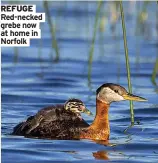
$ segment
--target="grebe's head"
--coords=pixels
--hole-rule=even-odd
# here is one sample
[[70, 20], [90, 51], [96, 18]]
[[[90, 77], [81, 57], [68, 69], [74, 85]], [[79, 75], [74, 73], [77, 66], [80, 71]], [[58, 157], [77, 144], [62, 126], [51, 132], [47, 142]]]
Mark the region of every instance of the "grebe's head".
[[125, 100], [140, 101], [148, 101], [145, 98], [141, 97], [128, 93], [126, 89], [123, 87], [119, 85], [111, 83], [106, 83], [104, 84], [98, 88], [96, 94], [97, 92], [97, 99], [105, 103], [110, 104], [112, 102]]
[[82, 101], [78, 99], [72, 98], [73, 99], [68, 99], [70, 100], [66, 101], [64, 106], [66, 110], [69, 110], [77, 114], [78, 115], [80, 115], [80, 113], [85, 113], [89, 115], [93, 115], [92, 114], [86, 107]]

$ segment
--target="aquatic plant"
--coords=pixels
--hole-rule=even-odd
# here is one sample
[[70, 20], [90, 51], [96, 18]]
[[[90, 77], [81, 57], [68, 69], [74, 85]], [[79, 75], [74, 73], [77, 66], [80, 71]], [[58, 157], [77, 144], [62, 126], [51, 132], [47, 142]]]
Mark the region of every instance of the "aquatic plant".
[[145, 36], [148, 36], [148, 38], [150, 34], [149, 33], [148, 27], [149, 29], [149, 27], [146, 22], [147, 22], [148, 16], [147, 8], [149, 3], [149, 1], [144, 1], [142, 5], [142, 9], [138, 12], [136, 22], [136, 32], [135, 32], [137, 36], [141, 34]]
[[157, 85], [156, 81], [156, 77], [158, 70], [158, 57], [157, 57], [153, 70], [151, 78], [152, 83], [155, 85]]
[[38, 56], [40, 64], [42, 61], [41, 54], [42, 56], [42, 46], [43, 42], [42, 44], [42, 39], [39, 39], [38, 44], [39, 42], [38, 47]]
[[98, 5], [95, 17], [94, 29], [92, 41], [89, 53], [88, 66], [88, 80], [90, 83], [91, 79], [91, 75], [92, 67], [93, 55], [94, 51], [94, 47], [96, 36], [97, 28], [99, 19], [99, 15], [101, 10], [102, 0], [100, 1], [98, 1]]
[[[156, 80], [156, 76], [158, 72], [158, 54], [157, 57], [153, 70], [151, 78], [152, 83], [155, 85], [157, 85]], [[158, 11], [157, 9], [156, 18], [158, 18]], [[158, 2], [157, 0], [157, 4], [158, 6]], [[158, 22], [158, 19], [157, 20]]]
[[[128, 85], [129, 93], [132, 93], [132, 89], [130, 75], [130, 67], [128, 53], [128, 48], [126, 34], [126, 28], [124, 18], [124, 13], [122, 1], [120, 1], [120, 10], [121, 14], [122, 26], [123, 35], [124, 43], [125, 56], [126, 62], [126, 67], [127, 73]], [[134, 123], [134, 114], [133, 103], [134, 102], [130, 101], [130, 107], [131, 121], [132, 126]]]
[[49, 26], [52, 39], [52, 49], [53, 47], [56, 53], [55, 61], [58, 61], [59, 59], [59, 51], [58, 44], [56, 38], [56, 32], [53, 24], [49, 10], [49, 3], [48, 5], [49, 2], [45, 0], [43, 2], [43, 3], [45, 11]]
[[18, 49], [18, 47], [14, 47], [14, 63], [17, 63], [18, 61], [19, 54]]
[[[14, 51], [14, 55], [13, 60], [14, 63], [17, 63], [18, 61], [19, 54], [18, 47], [13, 47]], [[10, 1], [7, 3], [12, 4], [18, 4], [20, 2], [18, 1]]]

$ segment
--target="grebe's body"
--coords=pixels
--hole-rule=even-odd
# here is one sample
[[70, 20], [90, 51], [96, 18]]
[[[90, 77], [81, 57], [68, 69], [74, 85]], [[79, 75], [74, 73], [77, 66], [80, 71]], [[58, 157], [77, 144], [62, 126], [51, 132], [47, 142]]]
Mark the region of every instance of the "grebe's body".
[[30, 116], [26, 121], [19, 124], [14, 128], [13, 134], [16, 135], [22, 135], [28, 137], [33, 137], [49, 139], [73, 139], [74, 135], [74, 133], [79, 132], [80, 129], [84, 127], [88, 127], [90, 125], [81, 118], [80, 112], [86, 112], [90, 113], [85, 107], [85, 105], [80, 100], [76, 99], [70, 99], [63, 105], [50, 106], [42, 109], [35, 115], [34, 116]]
[[[34, 116], [29, 118], [26, 122], [24, 122], [15, 128], [13, 133], [27, 136], [31, 136], [43, 138], [58, 139], [81, 139], [104, 140], [108, 140], [110, 135], [110, 131], [108, 113], [110, 104], [115, 101], [129, 100], [140, 101], [147, 101], [144, 98], [128, 93], [125, 88], [124, 88], [119, 85], [110, 83], [106, 83], [99, 87], [96, 92], [96, 114], [95, 118], [93, 122], [90, 126], [79, 116], [71, 111], [68, 112], [64, 109], [54, 108], [53, 106], [53, 109], [49, 108], [48, 109], [49, 114], [48, 115], [46, 109], [44, 109], [44, 117], [42, 111], [38, 113]], [[40, 117], [42, 115], [42, 121]]]

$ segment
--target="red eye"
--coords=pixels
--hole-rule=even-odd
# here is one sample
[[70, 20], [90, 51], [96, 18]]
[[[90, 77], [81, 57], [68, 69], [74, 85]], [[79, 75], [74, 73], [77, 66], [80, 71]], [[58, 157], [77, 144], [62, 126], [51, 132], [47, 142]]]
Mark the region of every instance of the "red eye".
[[82, 108], [80, 106], [78, 110], [81, 111], [82, 111]]
[[79, 111], [84, 111], [85, 110], [85, 106], [81, 105], [80, 104]]

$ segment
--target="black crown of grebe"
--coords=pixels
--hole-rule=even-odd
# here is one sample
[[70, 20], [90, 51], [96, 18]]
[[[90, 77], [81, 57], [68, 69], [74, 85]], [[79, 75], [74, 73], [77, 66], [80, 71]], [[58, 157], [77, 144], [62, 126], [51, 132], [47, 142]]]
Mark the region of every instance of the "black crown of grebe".
[[53, 138], [53, 134], [48, 132], [50, 129], [54, 130], [56, 136], [57, 133], [57, 127], [59, 131], [61, 129], [67, 124], [69, 126], [73, 126], [73, 124], [78, 124], [82, 126], [86, 127], [89, 125], [82, 119], [81, 114], [81, 113], [85, 113], [89, 115], [92, 115], [92, 113], [87, 109], [82, 101], [78, 99], [73, 98], [68, 100], [67, 100], [64, 105], [61, 105], [51, 106], [41, 109], [36, 115], [32, 116], [29, 117], [26, 121], [19, 124], [14, 128], [13, 134], [17, 135], [21, 135], [31, 137], [44, 137], [48, 138], [52, 136]]
[[[22, 135], [47, 139], [81, 139], [104, 140], [108, 140], [109, 138], [110, 132], [110, 128], [108, 114], [109, 108], [111, 103], [117, 101], [127, 100], [140, 101], [147, 101], [146, 99], [129, 93], [127, 91], [125, 88], [119, 85], [111, 83], [107, 83], [102, 85], [97, 89], [96, 94], [96, 115], [94, 120], [91, 125], [87, 123], [77, 115], [76, 111], [73, 107], [75, 106], [74, 102], [71, 101], [73, 105], [72, 110], [74, 110], [75, 112], [69, 111], [69, 104], [66, 104], [65, 109], [60, 109], [60, 107], [53, 107], [53, 109], [47, 108], [43, 109], [33, 117], [29, 117], [26, 122], [22, 122], [19, 126], [16, 126], [13, 133], [16, 134]], [[84, 110], [82, 107], [84, 107], [85, 109], [84, 104], [82, 105], [78, 105], [81, 107], [77, 107], [77, 114], [79, 109]], [[42, 120], [37, 120], [35, 119], [40, 119], [40, 116], [42, 116]], [[78, 104], [82, 104], [79, 101]], [[47, 114], [47, 109], [48, 111], [49, 114]], [[20, 127], [20, 132], [19, 133], [19, 129]], [[44, 112], [44, 116], [43, 114], [42, 112]], [[29, 124], [31, 124], [31, 127], [30, 126]]]

